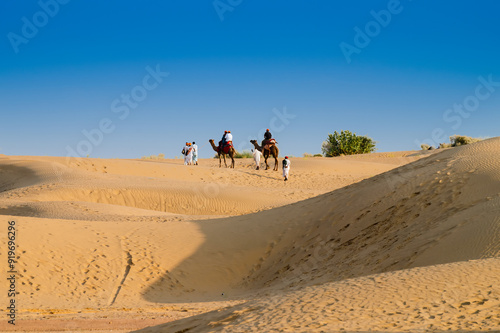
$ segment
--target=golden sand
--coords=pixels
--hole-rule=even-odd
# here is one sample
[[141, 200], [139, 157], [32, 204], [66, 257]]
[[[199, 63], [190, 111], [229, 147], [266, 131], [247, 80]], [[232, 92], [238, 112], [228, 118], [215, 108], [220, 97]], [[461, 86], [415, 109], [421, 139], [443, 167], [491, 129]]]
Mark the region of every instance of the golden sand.
[[[170, 332], [290, 332], [462, 330], [500, 330], [500, 224], [500, 137], [466, 146], [424, 153], [400, 152], [333, 158], [293, 158], [289, 182], [284, 182], [279, 171], [255, 170], [252, 159], [236, 159], [236, 169], [218, 168], [218, 161], [213, 159], [200, 160], [200, 166], [184, 166], [180, 160], [67, 159], [60, 157], [0, 156], [0, 206], [1, 222], [0, 258], [2, 274], [7, 274], [7, 221], [16, 221], [17, 264], [16, 326], [8, 325], [6, 318], [0, 322], [0, 330], [57, 331]], [[0, 304], [9, 304], [6, 282], [3, 293], [0, 289]], [[2, 317], [7, 318], [6, 306], [1, 306]]]

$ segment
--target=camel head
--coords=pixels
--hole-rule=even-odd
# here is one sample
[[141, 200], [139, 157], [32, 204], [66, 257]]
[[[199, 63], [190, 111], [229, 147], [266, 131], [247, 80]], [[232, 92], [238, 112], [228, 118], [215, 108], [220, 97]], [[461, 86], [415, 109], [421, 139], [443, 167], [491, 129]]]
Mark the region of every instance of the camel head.
[[256, 140], [250, 140], [250, 141], [254, 146], [256, 149], [262, 152], [262, 149], [259, 145]]
[[217, 151], [215, 152], [219, 153], [218, 147], [216, 146], [213, 139], [209, 139], [209, 143], [210, 143], [214, 151]]

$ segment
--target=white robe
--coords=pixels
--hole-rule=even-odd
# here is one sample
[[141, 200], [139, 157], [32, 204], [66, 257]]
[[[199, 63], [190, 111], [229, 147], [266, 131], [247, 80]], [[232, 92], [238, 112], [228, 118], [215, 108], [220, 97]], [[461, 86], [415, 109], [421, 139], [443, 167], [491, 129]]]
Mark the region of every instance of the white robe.
[[289, 159], [288, 161], [288, 165], [285, 167], [283, 167], [283, 177], [288, 178], [289, 176], [290, 167], [291, 163]]
[[255, 149], [254, 149], [253, 153], [253, 157], [257, 168], [258, 167], [260, 166], [260, 161], [262, 154], [259, 150]]
[[190, 165], [192, 164], [193, 156], [193, 149], [192, 147], [188, 147], [188, 153], [186, 157], [186, 161], [185, 164]]
[[188, 152], [190, 148], [189, 146], [185, 146], [184, 149], [185, 153], [184, 154], [184, 165], [185, 165], [189, 164], [187, 162], [188, 155], [187, 151]]
[[198, 152], [198, 147], [195, 143], [193, 146], [192, 144], [193, 156], [193, 162], [197, 162]]

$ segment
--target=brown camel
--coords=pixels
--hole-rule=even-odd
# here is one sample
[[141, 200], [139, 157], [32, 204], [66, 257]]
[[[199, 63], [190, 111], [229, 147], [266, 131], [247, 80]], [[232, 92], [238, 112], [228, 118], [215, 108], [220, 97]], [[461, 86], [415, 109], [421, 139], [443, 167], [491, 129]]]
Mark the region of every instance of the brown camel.
[[260, 146], [259, 145], [256, 140], [250, 140], [250, 141], [254, 146], [257, 150], [261, 151], [265, 160], [266, 168], [266, 170], [269, 169], [269, 164], [268, 166], [267, 160], [271, 154], [274, 157], [275, 161], [275, 165], [273, 170], [276, 171], [278, 170], [278, 163], [279, 151], [278, 147], [274, 144], [270, 145], [269, 149], [266, 149]]
[[[213, 149], [217, 152], [219, 160], [219, 167], [221, 167], [221, 156], [223, 157], [226, 168], [227, 168], [226, 158], [226, 154], [217, 146], [215, 144], [213, 139], [210, 139], [209, 141]], [[234, 168], [235, 163], [234, 158], [234, 156], [236, 152], [234, 148], [235, 147], [231, 147], [228, 154], [232, 161], [230, 167], [233, 168]]]

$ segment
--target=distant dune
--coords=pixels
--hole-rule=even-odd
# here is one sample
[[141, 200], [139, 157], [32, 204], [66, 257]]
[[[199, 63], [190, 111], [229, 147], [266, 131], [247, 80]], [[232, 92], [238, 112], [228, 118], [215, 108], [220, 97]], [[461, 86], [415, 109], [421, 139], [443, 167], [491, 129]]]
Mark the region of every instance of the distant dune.
[[[236, 159], [236, 169], [219, 168], [215, 159], [201, 160], [200, 166], [183, 166], [180, 160], [71, 159], [51, 157], [4, 156], [0, 158], [0, 209], [6, 229], [8, 220], [15, 220], [19, 229], [18, 329], [53, 330], [71, 327], [76, 330], [111, 330], [151, 332], [259, 332], [272, 331], [329, 332], [333, 331], [500, 330], [500, 287], [495, 282], [500, 276], [500, 137], [466, 146], [429, 152], [396, 152], [334, 158], [293, 158], [290, 180], [284, 183], [280, 172], [256, 170], [251, 159]], [[6, 240], [3, 236], [0, 250], [2, 262], [6, 262]], [[7, 304], [7, 293], [0, 293], [0, 302]], [[0, 329], [10, 329], [5, 323], [0, 323]]]

